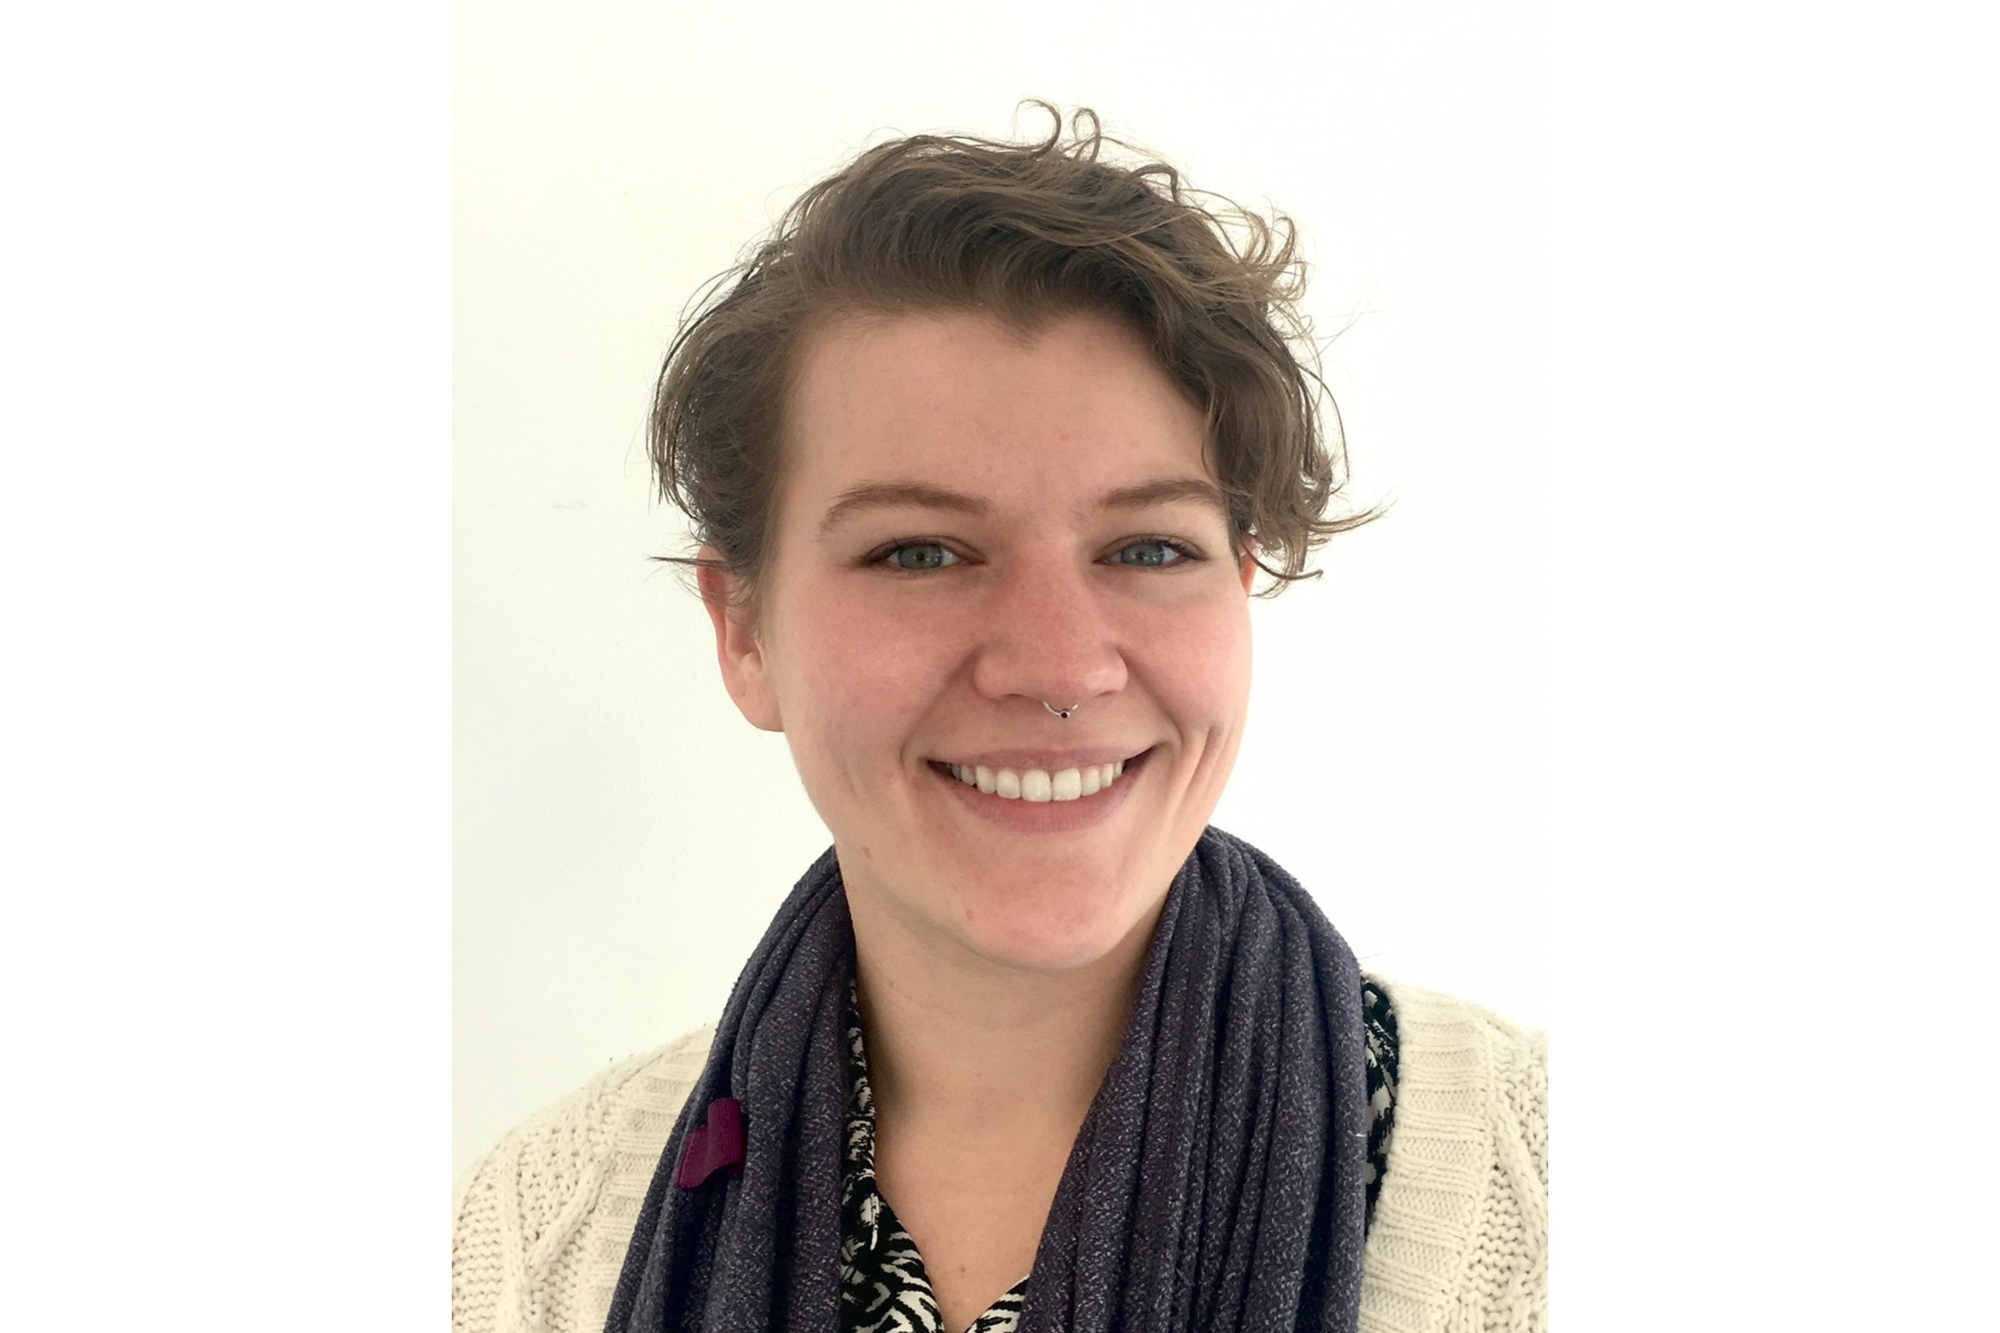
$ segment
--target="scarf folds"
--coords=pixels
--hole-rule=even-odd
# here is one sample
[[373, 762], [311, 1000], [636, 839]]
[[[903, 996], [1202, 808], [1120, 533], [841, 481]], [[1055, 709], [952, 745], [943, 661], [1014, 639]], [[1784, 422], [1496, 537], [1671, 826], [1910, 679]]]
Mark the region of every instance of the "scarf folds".
[[[1353, 954], [1303, 889], [1263, 853], [1211, 827], [1202, 836], [1172, 885], [1145, 962], [1127, 1032], [1081, 1128], [1048, 1216], [1027, 1287], [1021, 1333], [1166, 1333], [1170, 1330], [1355, 1330], [1363, 1245], [1367, 1116], [1360, 976]], [[761, 1329], [837, 1333], [840, 1316], [840, 1212], [846, 1091], [844, 1014], [855, 954], [839, 867], [829, 850], [789, 895], [734, 987], [702, 1075], [684, 1107], [646, 1196], [612, 1304], [606, 1333], [729, 1333]], [[682, 1151], [716, 1099], [738, 1100], [745, 1125], [741, 1176], [719, 1172], [695, 1189], [675, 1185]]]

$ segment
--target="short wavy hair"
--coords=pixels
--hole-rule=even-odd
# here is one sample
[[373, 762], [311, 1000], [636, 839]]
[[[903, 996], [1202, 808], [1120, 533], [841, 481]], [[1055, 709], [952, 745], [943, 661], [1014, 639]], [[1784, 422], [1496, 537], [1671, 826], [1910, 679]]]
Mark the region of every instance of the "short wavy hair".
[[1281, 213], [1265, 216], [1186, 186], [1176, 168], [1156, 160], [1123, 165], [1107, 160], [1106, 147], [1133, 151], [1104, 135], [1096, 113], [1080, 108], [1067, 125], [1054, 105], [1034, 102], [1055, 120], [1048, 137], [1028, 144], [926, 133], [882, 143], [805, 192], [744, 262], [712, 282], [671, 343], [656, 389], [648, 436], [660, 494], [689, 515], [696, 540], [717, 552], [713, 559], [673, 558], [676, 564], [721, 567], [753, 590], [770, 551], [772, 511], [782, 468], [781, 423], [796, 350], [806, 329], [842, 314], [979, 309], [1028, 330], [1053, 317], [1086, 310], [1121, 316], [1146, 340], [1164, 371], [1205, 413], [1212, 467], [1227, 500], [1232, 537], [1271, 578], [1270, 593], [1308, 576], [1309, 553], [1334, 534], [1367, 522], [1379, 512], [1327, 513], [1348, 477], [1339, 414], [1317, 370], [1317, 350], [1299, 306], [1305, 275], [1293, 222]]

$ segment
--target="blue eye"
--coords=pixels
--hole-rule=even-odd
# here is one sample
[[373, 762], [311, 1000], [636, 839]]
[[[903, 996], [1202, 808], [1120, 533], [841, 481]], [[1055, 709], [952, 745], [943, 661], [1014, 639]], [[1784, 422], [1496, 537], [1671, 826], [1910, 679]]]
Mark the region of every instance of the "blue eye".
[[885, 553], [881, 558], [888, 566], [899, 571], [918, 572], [935, 570], [962, 563], [961, 558], [936, 542], [911, 542], [896, 546]]
[[1112, 557], [1114, 563], [1137, 568], [1162, 568], [1192, 558], [1192, 552], [1178, 543], [1163, 539], [1143, 539], [1128, 543], [1117, 550]]

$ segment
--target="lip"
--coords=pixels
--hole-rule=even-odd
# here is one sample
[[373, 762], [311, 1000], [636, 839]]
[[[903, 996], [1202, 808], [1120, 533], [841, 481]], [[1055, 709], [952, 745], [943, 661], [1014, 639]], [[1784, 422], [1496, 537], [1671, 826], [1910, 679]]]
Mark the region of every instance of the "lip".
[[1112, 751], [992, 751], [979, 758], [953, 759], [954, 763], [984, 763], [991, 767], [1043, 767], [1053, 771], [1058, 767], [1079, 767], [1086, 763], [1125, 762], [1125, 771], [1111, 787], [1092, 796], [1073, 801], [1032, 802], [986, 794], [956, 778], [942, 767], [944, 761], [932, 761], [928, 766], [939, 783], [961, 807], [983, 821], [1017, 833], [1064, 833], [1090, 829], [1110, 819], [1126, 802], [1154, 752], [1150, 747], [1128, 757]]

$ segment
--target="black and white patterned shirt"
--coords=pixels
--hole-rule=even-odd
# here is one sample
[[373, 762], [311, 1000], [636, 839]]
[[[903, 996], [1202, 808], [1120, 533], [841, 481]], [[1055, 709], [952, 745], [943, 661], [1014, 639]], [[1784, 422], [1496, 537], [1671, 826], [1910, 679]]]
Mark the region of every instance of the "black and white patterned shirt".
[[[874, 1168], [875, 1114], [858, 1009], [850, 995], [849, 1036], [851, 1091], [847, 1122], [842, 1214], [842, 1333], [944, 1333], [941, 1314], [918, 1249], [877, 1189]], [[1364, 976], [1362, 989], [1370, 1127], [1365, 1172], [1367, 1213], [1371, 1218], [1387, 1158], [1397, 1071], [1397, 1041], [1394, 1015], [1382, 990]], [[1029, 1277], [1024, 1277], [974, 1321], [966, 1333], [1016, 1333]]]

